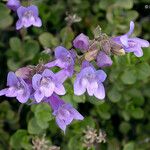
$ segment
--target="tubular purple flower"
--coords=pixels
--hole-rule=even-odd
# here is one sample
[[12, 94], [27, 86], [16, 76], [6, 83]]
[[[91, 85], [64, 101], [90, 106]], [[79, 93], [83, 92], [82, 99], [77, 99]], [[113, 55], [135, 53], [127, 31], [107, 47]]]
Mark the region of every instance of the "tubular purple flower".
[[85, 93], [87, 89], [87, 91], [90, 96], [94, 96], [93, 95], [99, 99], [104, 99], [105, 97], [105, 91], [104, 87], [102, 83], [106, 78], [107, 77], [106, 73], [102, 70], [98, 70], [96, 71], [93, 65], [88, 62], [84, 62], [80, 72], [79, 75], [78, 73], [76, 79], [74, 83], [74, 94], [77, 95], [81, 95]]
[[101, 67], [101, 68], [105, 67], [113, 65], [111, 64], [113, 63], [111, 59], [105, 52], [101, 51], [100, 51], [97, 56], [97, 66]]
[[143, 47], [149, 47], [149, 45], [150, 45], [148, 41], [135, 37], [131, 38], [133, 37], [130, 38], [131, 34], [133, 33], [134, 27], [134, 23], [132, 20], [130, 23], [130, 28], [129, 32], [124, 35], [113, 38], [111, 39], [113, 40], [117, 43], [123, 46], [123, 49], [127, 52], [133, 52], [135, 56], [139, 57], [143, 56], [142, 46]]
[[49, 69], [45, 69], [42, 74], [35, 74], [32, 79], [32, 84], [34, 91], [35, 89], [34, 96], [34, 97], [37, 103], [41, 102], [43, 99], [44, 98], [50, 97], [53, 93], [54, 92], [58, 94], [59, 95], [64, 95], [66, 92], [64, 86], [62, 85], [62, 81], [58, 80], [57, 75], [56, 75], [51, 71]]
[[76, 37], [73, 42], [73, 46], [76, 48], [80, 49], [83, 53], [87, 51], [89, 48], [90, 43], [89, 42], [89, 37], [85, 35], [82, 33]]
[[55, 57], [57, 59], [53, 61], [46, 64], [44, 65], [49, 68], [56, 66], [57, 66], [64, 69], [68, 75], [68, 76], [72, 76], [74, 71], [74, 66], [75, 54], [73, 50], [68, 51], [67, 49], [61, 46], [59, 46], [55, 48]]
[[65, 132], [67, 125], [69, 125], [74, 119], [77, 120], [82, 120], [85, 118], [74, 108], [73, 108], [71, 104], [67, 103], [66, 103], [55, 94], [52, 95], [52, 96], [47, 99], [48, 104], [49, 103], [53, 110], [53, 114], [56, 118], [56, 122], [59, 127]]
[[17, 9], [17, 12], [19, 19], [16, 24], [16, 29], [18, 30], [22, 28], [23, 27], [27, 28], [31, 26], [32, 25], [37, 27], [41, 27], [42, 25], [41, 19], [38, 17], [38, 13], [39, 14], [37, 6], [32, 5], [28, 7], [24, 7], [22, 6]]
[[30, 91], [29, 87], [25, 81], [21, 78], [17, 77], [14, 72], [9, 72], [7, 78], [7, 86], [9, 86], [9, 87], [4, 89], [0, 91], [0, 96], [4, 95], [8, 97], [16, 97], [17, 100], [21, 103], [26, 103], [30, 96]]
[[14, 11], [16, 11], [21, 5], [20, 1], [18, 0], [8, 0], [7, 4], [6, 4], [8, 8]]

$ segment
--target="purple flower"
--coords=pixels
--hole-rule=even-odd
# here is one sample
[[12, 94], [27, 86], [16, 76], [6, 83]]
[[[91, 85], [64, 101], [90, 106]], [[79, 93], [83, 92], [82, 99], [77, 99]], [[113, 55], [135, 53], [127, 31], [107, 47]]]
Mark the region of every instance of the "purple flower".
[[76, 48], [80, 49], [82, 52], [86, 52], [89, 48], [90, 43], [89, 42], [89, 37], [85, 35], [82, 33], [76, 37], [73, 42], [73, 46]]
[[8, 0], [7, 4], [6, 4], [8, 8], [14, 11], [16, 11], [21, 5], [19, 0]]
[[15, 73], [11, 72], [9, 72], [7, 78], [7, 86], [9, 86], [9, 87], [4, 89], [0, 91], [0, 96], [4, 95], [8, 97], [16, 97], [16, 98], [20, 103], [24, 103], [27, 102], [28, 98], [29, 100], [30, 95], [30, 91], [29, 87], [23, 79], [16, 76]]
[[56, 122], [61, 129], [65, 132], [66, 128], [66, 126], [70, 124], [74, 119], [77, 120], [83, 120], [84, 118], [76, 109], [71, 106], [71, 104], [66, 103], [55, 94], [54, 94], [49, 98], [48, 98], [47, 102], [50, 104], [53, 110], [53, 114], [56, 118]]
[[135, 56], [139, 57], [143, 56], [143, 52], [141, 48], [144, 47], [149, 47], [149, 42], [145, 40], [135, 37], [131, 38], [133, 37], [130, 38], [131, 34], [133, 33], [134, 27], [134, 23], [132, 20], [130, 23], [130, 28], [129, 32], [124, 35], [113, 38], [113, 40], [117, 43], [122, 45], [124, 50], [127, 52], [133, 52]]
[[61, 68], [65, 69], [66, 73], [68, 76], [72, 76], [74, 71], [74, 66], [75, 54], [73, 50], [70, 50], [70, 51], [65, 48], [61, 46], [59, 46], [55, 48], [55, 56], [56, 60], [53, 61], [46, 64], [44, 65], [49, 68], [56, 66], [60, 67]]
[[41, 27], [42, 25], [41, 19], [38, 17], [38, 10], [37, 6], [32, 5], [28, 7], [24, 7], [22, 6], [17, 9], [17, 12], [19, 19], [16, 24], [16, 29], [18, 30], [22, 28], [23, 27], [27, 28], [31, 26], [32, 25], [37, 27]]
[[93, 95], [99, 99], [104, 99], [105, 97], [105, 91], [104, 87], [102, 83], [106, 79], [106, 75], [107, 76], [103, 70], [98, 70], [96, 71], [94, 67], [88, 62], [84, 62], [82, 65], [82, 67], [80, 73], [78, 74], [77, 75], [76, 79], [74, 83], [74, 94], [77, 95], [81, 95], [85, 93], [87, 89], [87, 91], [90, 96], [94, 96]]
[[97, 65], [100, 67], [104, 67], [111, 66], [113, 62], [112, 62], [111, 58], [105, 53], [106, 52], [100, 51], [97, 56]]
[[32, 79], [32, 84], [34, 91], [35, 89], [34, 96], [35, 100], [39, 103], [42, 99], [46, 97], [50, 97], [53, 93], [54, 92], [58, 94], [59, 95], [64, 95], [66, 92], [64, 86], [63, 86], [61, 81], [58, 80], [57, 75], [53, 73], [53, 72], [48, 69], [45, 69], [43, 73], [41, 74], [35, 74]]

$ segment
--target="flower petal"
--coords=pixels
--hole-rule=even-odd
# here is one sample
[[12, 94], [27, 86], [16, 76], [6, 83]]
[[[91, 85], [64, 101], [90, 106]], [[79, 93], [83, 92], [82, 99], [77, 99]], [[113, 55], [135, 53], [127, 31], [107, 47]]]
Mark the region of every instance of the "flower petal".
[[16, 29], [19, 30], [23, 27], [22, 21], [20, 20], [18, 20], [16, 24]]
[[28, 101], [29, 97], [28, 95], [24, 94], [20, 94], [18, 95], [17, 95], [16, 99], [21, 103], [26, 103]]
[[97, 70], [96, 73], [97, 78], [100, 82], [104, 82], [107, 76], [105, 72], [102, 70]]
[[87, 85], [87, 91], [90, 96], [91, 96], [95, 93], [94, 92], [98, 87], [98, 85], [96, 81], [95, 81], [91, 82], [91, 83]]
[[47, 69], [45, 69], [42, 74], [42, 76], [48, 77], [52, 77], [52, 79], [55, 75], [51, 70]]
[[9, 88], [5, 88], [5, 89], [0, 90], [0, 96], [1, 96], [5, 95], [8, 89]]
[[83, 120], [85, 118], [74, 108], [73, 108], [70, 110], [72, 114], [74, 119], [79, 120]]
[[65, 132], [66, 129], [66, 125], [64, 121], [59, 119], [60, 118], [56, 118], [56, 122], [59, 127]]
[[40, 81], [42, 77], [40, 74], [35, 74], [32, 78], [32, 85], [35, 90], [39, 88], [40, 82]]
[[36, 17], [34, 23], [33, 21], [33, 25], [37, 27], [41, 27], [42, 26], [42, 22], [40, 18], [38, 17]]
[[48, 63], [43, 66], [50, 68], [56, 66], [56, 64], [57, 60], [55, 60], [53, 61]]
[[99, 99], [104, 99], [105, 97], [105, 90], [103, 84], [100, 83], [98, 89], [96, 91], [95, 89], [94, 96]]
[[64, 86], [62, 84], [58, 84], [56, 85], [54, 90], [56, 94], [61, 95], [65, 95], [66, 92]]
[[136, 37], [128, 39], [131, 40], [135, 42], [135, 44], [136, 42], [138, 46], [139, 45], [141, 47], [149, 47], [150, 45], [150, 43], [146, 40], [141, 39]]
[[41, 102], [41, 101], [44, 97], [44, 95], [40, 90], [36, 90], [34, 94], [34, 97], [37, 103]]
[[39, 16], [37, 15], [39, 14], [37, 6], [33, 5], [29, 6], [28, 6], [26, 11], [32, 11], [33, 12], [35, 16]]
[[134, 29], [134, 22], [132, 21], [130, 21], [130, 28], [128, 33], [126, 34], [129, 36], [133, 33]]
[[126, 34], [120, 37], [120, 39], [121, 43], [126, 47], [130, 46], [128, 44], [128, 36]]
[[55, 84], [52, 82], [50, 82], [48, 87], [42, 86], [40, 87], [40, 91], [43, 93], [45, 97], [50, 97], [53, 93], [55, 88]]
[[143, 55], [143, 50], [139, 47], [135, 52], [134, 50], [134, 55], [138, 57], [142, 57]]
[[16, 85], [18, 81], [17, 77], [14, 72], [9, 72], [7, 78], [7, 86], [12, 86]]
[[17, 14], [19, 18], [23, 18], [22, 17], [26, 11], [28, 9], [26, 7], [20, 6], [17, 10]]
[[5, 95], [8, 97], [16, 97], [17, 95], [17, 89], [14, 87], [9, 87], [8, 90], [7, 90]]
[[61, 46], [57, 46], [59, 47], [56, 47], [54, 51], [55, 51], [55, 58], [58, 59], [60, 58], [61, 60], [61, 57], [65, 57], [69, 54], [70, 54], [67, 49]]
[[81, 86], [80, 79], [77, 77], [74, 83], [74, 94], [77, 95], [83, 95], [81, 94], [85, 93], [86, 89], [82, 84]]

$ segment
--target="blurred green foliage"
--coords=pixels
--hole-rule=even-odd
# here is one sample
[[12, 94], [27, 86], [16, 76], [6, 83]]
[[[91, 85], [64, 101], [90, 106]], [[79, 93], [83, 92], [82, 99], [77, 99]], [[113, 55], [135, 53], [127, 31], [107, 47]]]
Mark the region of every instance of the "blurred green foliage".
[[[150, 48], [147, 48], [143, 50], [145, 55], [141, 58], [137, 58], [132, 54], [128, 54], [125, 56], [113, 57], [114, 62], [112, 67], [105, 69], [108, 75], [105, 85], [107, 95], [105, 101], [99, 101], [95, 98], [86, 95], [78, 97], [73, 95], [72, 84], [71, 80], [64, 84], [67, 90], [67, 94], [62, 98], [74, 105], [86, 118], [81, 122], [75, 122], [68, 127], [65, 136], [56, 125], [50, 108], [47, 104], [31, 105], [21, 105], [14, 99], [3, 97], [0, 98], [0, 150], [14, 149], [19, 150], [23, 149], [28, 150], [33, 149], [33, 143], [32, 141], [36, 136], [41, 137], [45, 135], [47, 140], [54, 145], [58, 145], [63, 150], [82, 150], [87, 149], [83, 146], [84, 140], [84, 136], [83, 131], [89, 126], [97, 129], [101, 129], [105, 131], [107, 135], [106, 144], [101, 143], [90, 149], [103, 150], [150, 150], [150, 111], [149, 107], [150, 103]], [[92, 30], [98, 25], [100, 25], [103, 31], [112, 36], [123, 34], [127, 32], [129, 28], [129, 24], [130, 20], [137, 21], [135, 24], [135, 29], [134, 36], [138, 36], [148, 40], [150, 40], [150, 31], [149, 24], [150, 18], [149, 9], [145, 9], [145, 5], [150, 5], [149, 0], [68, 0], [32, 0], [31, 2], [38, 5], [41, 19], [42, 17], [43, 27], [39, 28], [32, 27], [27, 30], [23, 29], [19, 31], [15, 31], [15, 23], [17, 19], [16, 14], [10, 12], [6, 7], [4, 2], [0, 2], [0, 76], [1, 82], [0, 87], [4, 89], [7, 73], [10, 69], [13, 71], [22, 66], [31, 64], [36, 64], [40, 61], [45, 62], [51, 59], [52, 51], [55, 46], [62, 45], [71, 48], [71, 42], [76, 35], [82, 32], [88, 35], [92, 38]], [[81, 22], [75, 23], [70, 28], [65, 21], [66, 12], [77, 15], [82, 18]], [[47, 47], [51, 49], [50, 52], [46, 52]]]

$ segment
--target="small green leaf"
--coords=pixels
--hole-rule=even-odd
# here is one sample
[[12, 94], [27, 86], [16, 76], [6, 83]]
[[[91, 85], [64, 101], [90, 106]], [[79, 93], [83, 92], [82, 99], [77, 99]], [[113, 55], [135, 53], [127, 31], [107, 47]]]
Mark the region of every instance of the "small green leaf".
[[12, 37], [9, 42], [10, 48], [14, 51], [20, 51], [22, 48], [22, 44], [20, 39], [16, 37]]
[[112, 87], [108, 92], [108, 96], [111, 101], [113, 102], [117, 102], [121, 100], [121, 95], [117, 90], [116, 88]]
[[58, 44], [58, 39], [51, 34], [52, 33], [44, 32], [46, 33], [42, 33], [39, 37], [39, 40], [40, 42], [44, 48], [46, 47], [51, 48], [52, 47], [56, 47]]
[[123, 150], [135, 150], [135, 144], [132, 142], [128, 142], [130, 143], [125, 144], [123, 148]]
[[41, 127], [37, 124], [37, 122], [35, 118], [31, 118], [28, 123], [28, 132], [31, 134], [39, 134], [43, 133], [43, 131]]
[[52, 116], [51, 110], [48, 104], [44, 103], [37, 105], [37, 107], [35, 109], [34, 114], [35, 112], [35, 117], [38, 125], [43, 129], [44, 129], [48, 128], [49, 124], [49, 121], [52, 120], [53, 117]]
[[21, 56], [23, 60], [24, 61], [28, 61], [33, 59], [39, 51], [40, 48], [38, 42], [33, 40], [31, 40], [26, 42], [25, 42], [23, 46], [24, 46], [24, 51], [22, 52], [24, 55], [25, 56]]
[[10, 140], [10, 145], [13, 147], [11, 148], [20, 149], [21, 150], [22, 146], [21, 146], [23, 138], [27, 135], [27, 131], [25, 130], [20, 129], [16, 131], [15, 134], [13, 134]]
[[124, 70], [126, 71], [122, 74], [121, 79], [122, 80], [124, 84], [134, 84], [136, 81], [136, 74], [135, 70]]
[[131, 127], [129, 123], [125, 122], [122, 122], [119, 127], [119, 129], [123, 134], [127, 134], [129, 131]]
[[7, 6], [1, 3], [0, 4], [0, 29], [4, 29], [11, 25], [13, 22], [13, 18], [8, 14], [10, 14], [10, 10], [6, 7]]
[[149, 76], [150, 78], [150, 65], [149, 64], [145, 62], [146, 63], [143, 63], [137, 66], [137, 78], [140, 80], [146, 80]]
[[67, 48], [71, 48], [72, 44], [72, 41], [74, 37], [74, 33], [70, 27], [66, 27], [61, 30], [60, 35], [63, 45]]
[[115, 7], [120, 7], [126, 9], [131, 9], [133, 6], [133, 0], [129, 0], [123, 1], [121, 0], [117, 0], [115, 4], [117, 6]]
[[142, 119], [144, 116], [144, 111], [140, 108], [134, 108], [133, 110], [132, 108], [131, 115], [136, 119]]

